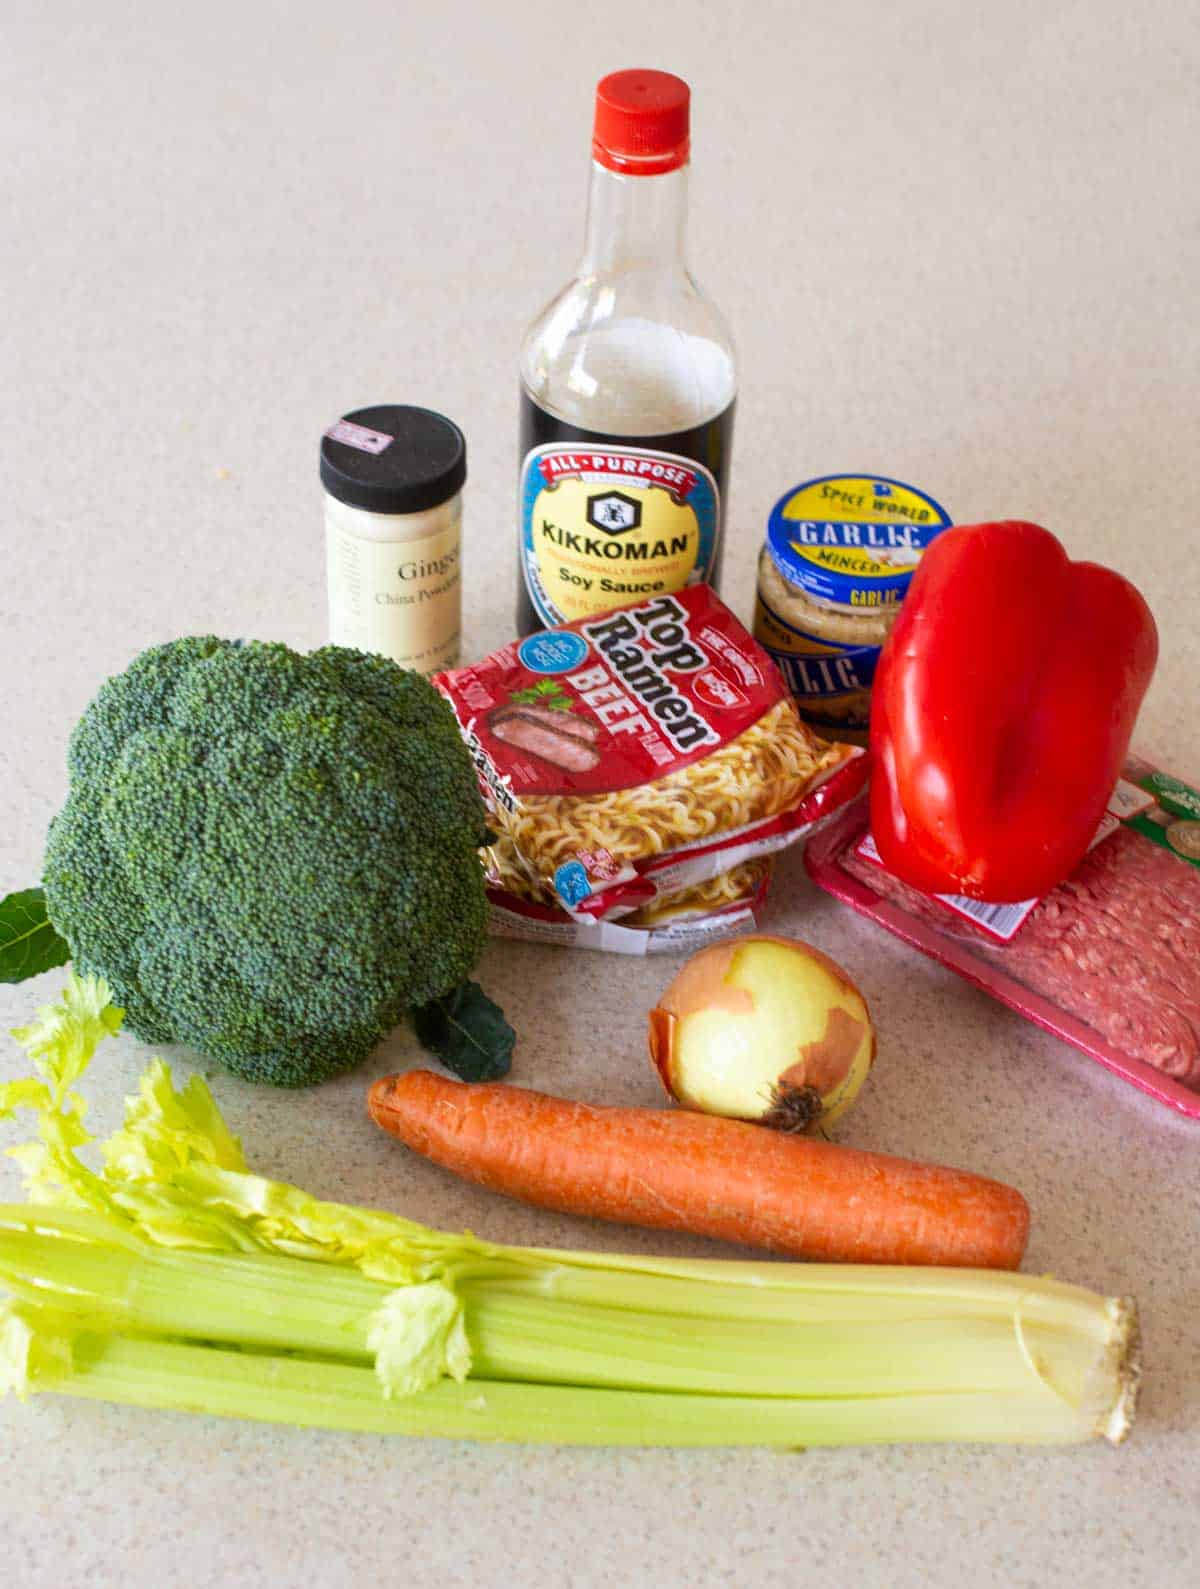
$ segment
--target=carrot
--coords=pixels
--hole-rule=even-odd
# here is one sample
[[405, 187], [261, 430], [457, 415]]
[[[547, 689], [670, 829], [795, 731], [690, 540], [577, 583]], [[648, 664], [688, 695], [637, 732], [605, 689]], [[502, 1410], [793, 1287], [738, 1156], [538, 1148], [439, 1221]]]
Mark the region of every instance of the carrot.
[[799, 1257], [848, 1262], [1015, 1268], [1023, 1256], [1030, 1219], [1025, 1199], [1011, 1187], [963, 1171], [865, 1152], [698, 1112], [590, 1106], [502, 1084], [466, 1084], [419, 1070], [379, 1080], [370, 1091], [369, 1110], [376, 1123], [418, 1152], [468, 1180], [537, 1206], [608, 1221], [696, 1233]]

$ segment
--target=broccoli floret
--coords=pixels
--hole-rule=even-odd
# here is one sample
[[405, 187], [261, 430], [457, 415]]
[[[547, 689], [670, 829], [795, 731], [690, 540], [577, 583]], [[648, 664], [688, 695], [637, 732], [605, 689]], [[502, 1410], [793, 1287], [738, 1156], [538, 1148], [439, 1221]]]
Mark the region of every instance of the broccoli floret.
[[74, 731], [69, 754], [70, 794], [49, 832], [43, 881], [50, 919], [71, 947], [78, 970], [104, 975], [134, 1032], [149, 1042], [183, 1042], [247, 1079], [292, 1087], [314, 1083], [358, 1064], [405, 1013], [449, 992], [469, 974], [484, 944], [486, 904], [477, 848], [486, 841], [485, 816], [471, 762], [448, 706], [426, 680], [382, 658], [332, 646], [303, 656], [283, 645], [196, 637], [149, 649], [103, 686]]

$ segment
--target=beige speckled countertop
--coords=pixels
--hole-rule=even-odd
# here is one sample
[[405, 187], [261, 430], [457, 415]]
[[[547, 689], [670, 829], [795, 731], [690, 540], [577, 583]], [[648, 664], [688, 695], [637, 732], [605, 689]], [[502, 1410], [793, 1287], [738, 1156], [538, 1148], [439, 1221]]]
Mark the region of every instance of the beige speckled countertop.
[[[1137, 741], [1186, 775], [1200, 776], [1197, 515], [1197, 12], [1186, 0], [971, 3], [553, 5], [244, 3], [188, 7], [11, 0], [0, 50], [3, 186], [16, 220], [4, 239], [4, 577], [0, 584], [0, 893], [36, 880], [44, 827], [63, 795], [66, 735], [99, 681], [148, 643], [194, 630], [278, 637], [305, 648], [325, 639], [316, 440], [325, 423], [364, 401], [413, 400], [450, 412], [468, 432], [468, 648], [478, 655], [511, 635], [516, 349], [522, 324], [568, 273], [581, 234], [592, 82], [605, 69], [642, 62], [678, 68], [695, 89], [694, 262], [738, 332], [742, 371], [724, 593], [747, 616], [755, 552], [769, 505], [789, 482], [844, 467], [882, 470], [930, 488], [958, 519], [1029, 515], [1138, 578], [1162, 622], [1163, 656]], [[1199, 1126], [1174, 1116], [811, 890], [795, 853], [781, 867], [770, 926], [802, 933], [856, 970], [880, 1017], [881, 1062], [842, 1140], [971, 1166], [1021, 1185], [1036, 1211], [1027, 1267], [1140, 1297], [1148, 1368], [1141, 1421], [1124, 1449], [896, 1449], [787, 1455], [491, 1448], [310, 1434], [55, 1400], [0, 1404], [0, 1562], [11, 1585], [578, 1584], [1112, 1585], [1180, 1589], [1200, 1582]], [[217, 1096], [258, 1167], [321, 1192], [520, 1242], [689, 1247], [540, 1214], [468, 1189], [377, 1135], [362, 1117], [365, 1082], [416, 1055], [399, 1033], [364, 1072], [308, 1095], [273, 1095], [216, 1075]], [[642, 1017], [668, 966], [497, 943], [482, 973], [521, 1031], [514, 1080], [593, 1099], [651, 1103], [658, 1091], [642, 1050]], [[105, 1126], [147, 1055], [124, 1039], [95, 1076]], [[0, 1028], [54, 989], [49, 979], [0, 993]]]

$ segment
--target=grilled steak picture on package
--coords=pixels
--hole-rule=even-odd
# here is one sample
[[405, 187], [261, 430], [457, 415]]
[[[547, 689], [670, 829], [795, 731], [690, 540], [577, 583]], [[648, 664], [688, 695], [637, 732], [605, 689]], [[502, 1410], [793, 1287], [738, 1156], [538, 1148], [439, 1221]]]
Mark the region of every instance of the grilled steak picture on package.
[[[521, 749], [559, 768], [573, 772], [586, 772], [599, 765], [600, 753], [595, 742], [595, 732], [575, 732], [576, 722], [560, 721], [569, 715], [542, 708], [505, 706], [491, 715], [488, 721], [489, 730], [496, 739]], [[585, 730], [593, 727], [579, 722], [578, 727]]]
[[592, 744], [596, 743], [600, 730], [599, 725], [570, 711], [523, 703], [513, 703], [493, 711], [489, 719], [489, 724], [495, 732], [495, 725], [510, 716], [522, 716], [529, 720]]

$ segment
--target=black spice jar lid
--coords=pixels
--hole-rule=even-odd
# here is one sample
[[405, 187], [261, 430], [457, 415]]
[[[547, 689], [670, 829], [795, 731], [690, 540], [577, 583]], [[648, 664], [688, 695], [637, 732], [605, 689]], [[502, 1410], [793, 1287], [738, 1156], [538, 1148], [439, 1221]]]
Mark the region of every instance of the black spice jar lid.
[[464, 435], [452, 421], [432, 410], [406, 405], [375, 405], [351, 412], [329, 428], [321, 440], [320, 475], [323, 486], [336, 499], [351, 506], [383, 514], [404, 514], [429, 510], [456, 496], [466, 480], [466, 447]]

